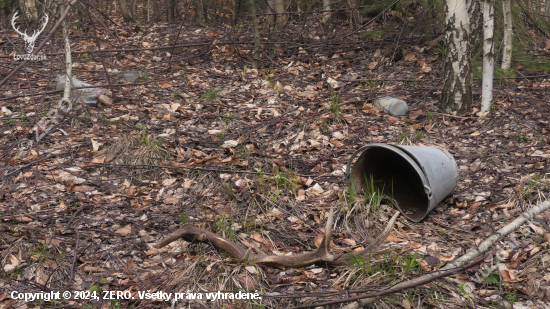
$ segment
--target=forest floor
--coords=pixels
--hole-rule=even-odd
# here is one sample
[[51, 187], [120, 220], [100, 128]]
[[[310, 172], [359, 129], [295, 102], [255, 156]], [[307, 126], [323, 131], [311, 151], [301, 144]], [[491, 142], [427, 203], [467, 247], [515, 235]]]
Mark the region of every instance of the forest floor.
[[[210, 28], [158, 24], [148, 28], [119, 27], [116, 40], [101, 42], [101, 49], [136, 49], [130, 52], [105, 52], [99, 55], [83, 51], [97, 49], [92, 34], [73, 35], [74, 73], [77, 78], [113, 91], [114, 103], [90, 105], [75, 103], [68, 112], [59, 112], [58, 124], [36, 144], [30, 131], [38, 117], [56, 107], [61, 94], [28, 96], [31, 83], [34, 91], [51, 91], [55, 88], [54, 73], [61, 73], [62, 49], [48, 51], [48, 61], [31, 63], [1, 90], [0, 145], [0, 308], [247, 308], [280, 308], [357, 295], [332, 293], [336, 291], [377, 290], [437, 269], [460, 256], [550, 194], [550, 166], [549, 121], [550, 75], [546, 72], [526, 72], [520, 62], [512, 69], [518, 78], [495, 78], [494, 107], [487, 117], [479, 118], [476, 109], [466, 115], [449, 115], [437, 107], [442, 87], [442, 34], [401, 37], [401, 32], [383, 31], [383, 24], [375, 23], [357, 33], [327, 34], [308, 24], [292, 24], [264, 45], [260, 70], [250, 69], [251, 45], [239, 43], [253, 41], [247, 26]], [[341, 180], [349, 156], [359, 147], [372, 143], [431, 146], [449, 150], [458, 164], [459, 180], [452, 194], [418, 224], [400, 216], [393, 232], [370, 258], [339, 267], [319, 265], [292, 270], [238, 262], [208, 245], [179, 240], [157, 251], [150, 246], [188, 222], [224, 236], [255, 252], [274, 255], [294, 254], [314, 250], [321, 240], [329, 208], [335, 208], [334, 252], [360, 251], [382, 230], [397, 209], [379, 192], [357, 193]], [[377, 300], [373, 307], [387, 308], [550, 308], [550, 211], [545, 212], [497, 244], [500, 258], [489, 259], [477, 268]], [[12, 292], [52, 291], [77, 291], [70, 300], [31, 302], [14, 299]], [[372, 107], [373, 99], [389, 95], [406, 101], [410, 109], [405, 116], [392, 116]], [[258, 292], [262, 299], [207, 301], [204, 292]], [[137, 292], [184, 293], [184, 300], [145, 299]], [[124, 84], [123, 72], [138, 70], [137, 80]], [[475, 80], [474, 107], [480, 103], [480, 80]], [[19, 63], [10, 60], [1, 69], [4, 75]], [[121, 296], [103, 298], [108, 290], [124, 292]], [[548, 58], [550, 45], [537, 51]], [[176, 47], [157, 50], [151, 48], [176, 43]], [[107, 64], [110, 83], [106, 78], [102, 62]]]

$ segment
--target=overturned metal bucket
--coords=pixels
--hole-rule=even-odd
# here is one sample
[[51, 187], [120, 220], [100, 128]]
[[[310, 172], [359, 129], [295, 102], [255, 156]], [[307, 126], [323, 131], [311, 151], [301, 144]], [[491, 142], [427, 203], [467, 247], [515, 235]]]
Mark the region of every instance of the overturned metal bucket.
[[[367, 188], [367, 183], [372, 180], [375, 189], [394, 199], [401, 212], [409, 219], [415, 222], [419, 222], [455, 189], [458, 179], [458, 169], [455, 161], [451, 154], [444, 150], [425, 146], [400, 146], [385, 144], [370, 144], [360, 148], [349, 158], [346, 174], [355, 190], [359, 192]], [[350, 165], [356, 155], [363, 150], [363, 152], [352, 167], [350, 172]]]

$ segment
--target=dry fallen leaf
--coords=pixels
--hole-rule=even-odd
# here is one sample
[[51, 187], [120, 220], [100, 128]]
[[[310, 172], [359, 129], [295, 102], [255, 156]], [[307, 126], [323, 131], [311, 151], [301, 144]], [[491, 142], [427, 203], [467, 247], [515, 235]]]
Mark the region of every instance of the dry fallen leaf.
[[404, 241], [403, 240], [403, 239], [397, 236], [400, 234], [396, 233], [398, 232], [392, 231], [388, 236], [385, 241], [398, 242]]
[[228, 140], [224, 142], [222, 146], [224, 148], [231, 148], [236, 147], [239, 143], [238, 141], [234, 140]]
[[254, 232], [250, 237], [258, 242], [263, 244], [266, 245], [271, 251], [273, 248], [273, 246], [270, 241], [266, 240], [262, 235], [257, 232]]
[[169, 178], [171, 179], [166, 179], [162, 181], [163, 186], [168, 186], [172, 185], [176, 180], [177, 182], [177, 178]]
[[[313, 241], [315, 246], [318, 248], [319, 248], [321, 244], [324, 237], [324, 235], [322, 234], [320, 234], [316, 236]], [[334, 241], [333, 243], [332, 239], [331, 239], [329, 248], [330, 247], [331, 248], [335, 246]]]
[[93, 152], [97, 152], [99, 150], [100, 144], [101, 143], [99, 143], [93, 139], [91, 139], [92, 146], [92, 150]]
[[185, 181], [182, 185], [183, 188], [185, 189], [189, 189], [194, 182], [194, 180], [187, 180], [189, 181]]
[[132, 225], [130, 224], [128, 224], [123, 227], [121, 227], [118, 229], [117, 229], [116, 233], [122, 235], [122, 236], [126, 236], [132, 232]]
[[416, 55], [413, 53], [408, 53], [410, 54], [406, 54], [404, 57], [404, 60], [407, 61], [412, 61], [416, 60]]
[[160, 83], [159, 81], [159, 87], [164, 88], [170, 88], [172, 86], [171, 83], [165, 81], [161, 81]]
[[352, 239], [344, 239], [343, 242], [348, 245], [353, 246], [357, 245], [356, 244], [356, 241]]
[[246, 274], [237, 274], [236, 276], [239, 280], [244, 286], [244, 288], [248, 290], [252, 290], [256, 289], [255, 283], [254, 282], [252, 278]]

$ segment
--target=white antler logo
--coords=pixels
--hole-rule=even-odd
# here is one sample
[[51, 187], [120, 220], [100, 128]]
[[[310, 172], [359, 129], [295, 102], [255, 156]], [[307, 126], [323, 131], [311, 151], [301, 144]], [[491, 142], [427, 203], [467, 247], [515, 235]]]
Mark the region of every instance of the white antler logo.
[[26, 49], [27, 53], [31, 54], [33, 52], [35, 41], [43, 30], [44, 30], [47, 24], [48, 20], [48, 15], [46, 14], [41, 18], [45, 21], [43, 21], [42, 28], [39, 30], [34, 30], [32, 35], [31, 36], [27, 35], [26, 30], [23, 34], [15, 25], [15, 21], [18, 17], [18, 13], [16, 12], [13, 16], [12, 21], [12, 25], [15, 31], [22, 36], [25, 42]]

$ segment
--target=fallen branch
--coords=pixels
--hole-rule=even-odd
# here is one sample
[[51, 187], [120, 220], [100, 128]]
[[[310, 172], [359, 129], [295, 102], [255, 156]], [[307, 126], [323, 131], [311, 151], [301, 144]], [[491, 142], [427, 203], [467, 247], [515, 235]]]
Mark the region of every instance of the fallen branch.
[[[254, 264], [265, 264], [280, 268], [290, 267], [297, 268], [308, 266], [319, 262], [323, 262], [333, 266], [348, 265], [350, 262], [350, 256], [341, 254], [337, 255], [330, 254], [329, 249], [332, 231], [333, 217], [334, 215], [332, 207], [325, 228], [325, 234], [319, 248], [313, 251], [297, 255], [285, 256], [257, 255], [226, 238], [208, 231], [198, 228], [190, 224], [183, 225], [183, 228], [169, 235], [161, 241], [152, 247], [159, 249], [178, 239], [183, 238], [188, 240], [211, 244], [215, 248], [226, 252], [231, 256], [239, 261]], [[389, 221], [386, 227], [378, 237], [368, 247], [356, 254], [366, 257], [389, 235], [400, 212], [396, 212]]]
[[[418, 278], [411, 280], [402, 282], [390, 288], [380, 291], [366, 294], [359, 296], [319, 303], [310, 304], [287, 308], [290, 309], [313, 308], [312, 307], [333, 305], [351, 301], [363, 299], [364, 298], [375, 299], [379, 297], [392, 294], [407, 289], [412, 288], [426, 284], [438, 279], [446, 277], [453, 274], [461, 272], [480, 264], [484, 261], [485, 257], [483, 257], [458, 268], [445, 270], [440, 270]], [[349, 305], [345, 307], [343, 308], [348, 308]]]
[[[470, 251], [453, 262], [445, 266], [440, 270], [446, 270], [458, 268], [483, 255], [491, 248], [493, 247], [495, 243], [514, 231], [526, 222], [532, 220], [533, 217], [545, 211], [550, 209], [550, 201], [546, 201], [541, 203], [524, 213], [512, 222], [499, 230], [485, 240], [476, 248]], [[377, 299], [374, 297], [365, 298], [347, 305], [343, 309], [355, 309], [367, 306], [373, 303]], [[413, 281], [422, 281], [434, 275], [432, 274], [427, 274], [427, 275], [419, 277], [410, 281], [404, 282], [397, 285], [391, 289], [396, 289], [409, 284]], [[345, 301], [350, 301], [353, 299], [349, 299]]]

